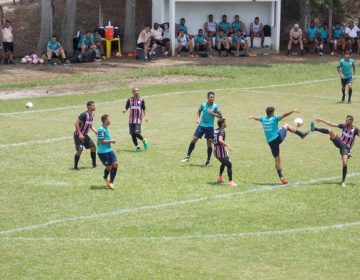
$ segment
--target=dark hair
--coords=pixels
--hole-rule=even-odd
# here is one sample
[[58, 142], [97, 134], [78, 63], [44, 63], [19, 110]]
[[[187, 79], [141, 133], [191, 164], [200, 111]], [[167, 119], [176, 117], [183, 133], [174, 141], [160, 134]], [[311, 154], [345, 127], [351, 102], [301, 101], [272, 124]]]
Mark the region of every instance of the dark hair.
[[351, 51], [347, 50], [345, 53], [345, 55], [351, 55]]
[[209, 17], [212, 16], [213, 18], [213, 14], [209, 14], [208, 18]]
[[225, 118], [221, 118], [219, 119], [218, 119], [217, 123], [219, 128], [222, 126], [226, 119]]
[[235, 19], [237, 17], [239, 17], [239, 15], [235, 15]]
[[258, 19], [259, 21], [259, 17], [258, 16], [254, 18], [256, 19], [254, 20]]
[[147, 25], [146, 23], [145, 28], [150, 27], [151, 29], [151, 27], [148, 23]]
[[273, 106], [270, 106], [266, 108], [266, 113], [268, 117], [272, 115], [274, 113], [275, 109]]
[[353, 120], [353, 116], [351, 115], [347, 115], [347, 117], [345, 118], [349, 119], [347, 118], [351, 119], [352, 122]]
[[56, 38], [58, 37], [54, 34], [50, 37], [52, 38]]
[[209, 97], [211, 95], [215, 95], [215, 93], [211, 91], [209, 91], [207, 95]]
[[180, 21], [185, 21], [185, 18], [181, 18]]
[[103, 124], [108, 118], [110, 116], [107, 114], [105, 114], [101, 116], [101, 120]]
[[198, 32], [203, 31], [201, 28], [198, 30]]
[[6, 23], [10, 23], [10, 20], [6, 19], [5, 22]]
[[91, 31], [86, 31], [85, 34], [86, 34], [90, 33], [91, 35]]
[[90, 107], [92, 105], [96, 103], [93, 101], [88, 101], [87, 103], [87, 107]]
[[224, 14], [222, 17], [226, 17], [228, 16]]

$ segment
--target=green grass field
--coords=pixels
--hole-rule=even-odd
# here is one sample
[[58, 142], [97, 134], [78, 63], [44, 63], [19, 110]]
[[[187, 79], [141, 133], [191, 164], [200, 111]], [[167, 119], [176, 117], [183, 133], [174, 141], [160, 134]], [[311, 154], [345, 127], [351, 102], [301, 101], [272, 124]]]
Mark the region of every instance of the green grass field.
[[[0, 222], [0, 279], [359, 279], [360, 271], [360, 188], [360, 143], [356, 143], [349, 166], [348, 187], [340, 187], [341, 165], [339, 152], [324, 134], [313, 133], [303, 141], [290, 133], [281, 147], [283, 171], [290, 184], [284, 187], [279, 185], [270, 150], [265, 141], [261, 124], [247, 119], [250, 114], [260, 115], [268, 105], [274, 105], [279, 113], [298, 107], [305, 122], [302, 129], [307, 130], [311, 120], [317, 117], [342, 122], [347, 114], [354, 114], [355, 123], [360, 123], [358, 85], [355, 79], [353, 101], [351, 105], [338, 103], [340, 96], [340, 83], [334, 64], [276, 64], [266, 65], [181, 67], [139, 71], [127, 76], [140, 77], [169, 75], [195, 75], [212, 77], [207, 81], [143, 87], [141, 93], [147, 103], [149, 122], [143, 125], [143, 133], [150, 143], [148, 152], [135, 153], [128, 131], [127, 118], [121, 111], [131, 92], [125, 89], [115, 91], [68, 96], [33, 98], [34, 108], [27, 111], [24, 106], [28, 99], [1, 101], [0, 106]], [[78, 172], [72, 170], [74, 149], [72, 139], [74, 120], [91, 98], [97, 102], [96, 126], [100, 125], [100, 116], [107, 112], [113, 120], [109, 130], [118, 142], [114, 147], [120, 165], [114, 191], [105, 189], [102, 180], [102, 165], [92, 170], [89, 152], [83, 154]], [[216, 89], [216, 100], [228, 121], [227, 140], [234, 148], [230, 155], [234, 166], [234, 179], [239, 185], [234, 188], [216, 184], [219, 164], [213, 157], [210, 169], [203, 167], [206, 157], [206, 141], [198, 142], [190, 162], [182, 165], [180, 161], [185, 155], [196, 125], [196, 112], [200, 103], [206, 100], [206, 91]], [[19, 81], [19, 88], [33, 87], [37, 81]], [[282, 122], [292, 123], [295, 115]], [[8, 88], [17, 88], [16, 84], [9, 84]]]

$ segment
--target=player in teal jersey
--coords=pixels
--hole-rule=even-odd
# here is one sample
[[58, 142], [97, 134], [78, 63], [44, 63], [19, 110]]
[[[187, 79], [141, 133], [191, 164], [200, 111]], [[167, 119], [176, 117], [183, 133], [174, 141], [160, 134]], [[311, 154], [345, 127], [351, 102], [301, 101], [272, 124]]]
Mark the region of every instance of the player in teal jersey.
[[57, 39], [56, 35], [52, 35], [51, 39], [48, 41], [47, 46], [47, 50], [48, 64], [54, 64], [56, 63], [56, 59], [61, 57], [64, 61], [66, 59], [66, 55], [65, 52], [60, 43]]
[[196, 34], [194, 38], [195, 44], [195, 50], [199, 55], [200, 51], [202, 53], [208, 52], [206, 53], [207, 55], [210, 51], [210, 43], [206, 39], [203, 33], [203, 30], [199, 28], [197, 36]]
[[232, 44], [231, 49], [236, 50], [236, 55], [238, 58], [241, 49], [243, 49], [245, 52], [245, 56], [249, 55], [248, 54], [248, 43], [241, 30], [238, 30], [232, 37]]
[[333, 50], [331, 54], [332, 55], [336, 55], [338, 46], [341, 46], [343, 54], [344, 52], [345, 54], [346, 42], [344, 35], [344, 29], [340, 24], [339, 22], [336, 22], [335, 26], [332, 29], [332, 39], [331, 41]]
[[246, 31], [244, 32], [245, 25], [240, 20], [239, 15], [237, 15], [235, 16], [235, 20], [236, 21], [232, 22], [232, 32], [235, 33], [236, 33], [240, 30], [242, 33], [242, 34], [246, 33]]
[[218, 24], [218, 29], [219, 29], [218, 31], [222, 30], [227, 36], [228, 36], [231, 30], [231, 25], [228, 21], [227, 23], [227, 15], [223, 15], [222, 17], [222, 21]]
[[221, 57], [222, 53], [221, 52], [225, 50], [226, 50], [226, 56], [228, 56], [231, 52], [230, 47], [229, 40], [227, 36], [221, 28], [216, 36], [215, 40], [216, 50], [217, 50], [220, 57]]
[[345, 100], [345, 96], [346, 84], [348, 87], [348, 103], [351, 103], [352, 91], [352, 82], [355, 76], [355, 72], [356, 64], [354, 60], [350, 57], [350, 53], [348, 50], [345, 54], [343, 59], [341, 59], [337, 67], [338, 72], [340, 73], [342, 88], [342, 102], [346, 101]]
[[325, 44], [329, 44], [331, 50], [331, 46], [329, 43], [329, 32], [327, 23], [324, 23], [319, 29], [319, 41], [318, 43], [319, 53], [321, 56], [324, 55], [324, 46]]
[[196, 142], [200, 139], [205, 135], [207, 142], [207, 160], [205, 164], [207, 168], [210, 164], [210, 160], [212, 152], [212, 146], [214, 134], [214, 122], [215, 118], [221, 118], [222, 114], [220, 110], [218, 105], [214, 103], [215, 96], [215, 92], [208, 92], [207, 99], [208, 97], [208, 101], [201, 104], [197, 114], [197, 122], [199, 125], [194, 133], [193, 138], [188, 149], [187, 156], [180, 162], [184, 163], [189, 162], [190, 157], [195, 147]]
[[305, 42], [306, 47], [306, 51], [309, 52], [309, 49], [310, 45], [314, 45], [315, 51], [316, 53], [317, 51], [317, 47], [318, 29], [316, 25], [314, 20], [311, 20], [310, 24], [311, 25], [306, 28], [306, 34], [305, 39], [306, 37], [306, 44]]
[[[115, 154], [112, 150], [111, 144], [115, 144], [116, 140], [111, 138], [110, 134], [108, 130], [108, 126], [109, 126], [111, 121], [108, 114], [106, 114], [101, 117], [102, 125], [98, 130], [98, 139], [97, 143], [98, 147], [98, 154], [99, 158], [104, 165], [105, 166], [104, 175], [103, 177], [106, 182], [108, 188], [114, 189], [114, 185], [113, 185], [117, 172], [118, 165], [117, 158]], [[107, 179], [110, 173], [110, 180]]]
[[272, 154], [275, 160], [275, 167], [277, 171], [279, 177], [282, 184], [288, 184], [282, 173], [280, 157], [280, 145], [284, 140], [288, 131], [297, 135], [303, 139], [311, 132], [302, 132], [291, 126], [286, 123], [279, 131], [278, 126], [278, 122], [294, 113], [299, 113], [299, 109], [294, 109], [288, 112], [281, 115], [274, 115], [275, 108], [271, 106], [266, 109], [266, 116], [262, 116], [258, 117], [254, 116], [250, 116], [249, 119], [259, 121], [262, 123], [267, 143], [269, 144]]

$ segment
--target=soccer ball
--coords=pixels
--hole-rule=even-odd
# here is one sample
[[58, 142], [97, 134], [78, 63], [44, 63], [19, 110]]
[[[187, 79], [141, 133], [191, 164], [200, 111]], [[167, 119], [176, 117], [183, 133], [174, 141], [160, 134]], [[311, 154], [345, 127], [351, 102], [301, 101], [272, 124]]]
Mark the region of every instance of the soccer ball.
[[33, 61], [32, 58], [28, 58], [27, 61], [29, 64], [32, 64]]
[[24, 64], [28, 63], [27, 62], [27, 59], [25, 57], [21, 59], [21, 63]]
[[297, 117], [294, 121], [295, 126], [298, 127], [302, 126], [303, 124], [303, 119], [298, 117], [298, 119]]
[[42, 59], [39, 59], [39, 64], [44, 64], [44, 59], [40, 58]]
[[32, 54], [31, 57], [33, 60], [38, 58], [39, 57], [35, 54]]
[[25, 106], [26, 106], [27, 109], [31, 109], [33, 107], [33, 103], [31, 102], [27, 102]]
[[38, 62], [39, 62], [37, 58], [34, 58], [32, 62], [34, 64], [38, 64]]

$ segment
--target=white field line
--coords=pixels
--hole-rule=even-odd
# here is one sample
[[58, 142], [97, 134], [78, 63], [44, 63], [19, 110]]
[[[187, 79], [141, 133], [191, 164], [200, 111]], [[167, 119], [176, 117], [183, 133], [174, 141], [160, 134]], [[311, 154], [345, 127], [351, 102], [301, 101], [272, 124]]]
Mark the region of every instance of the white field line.
[[342, 223], [315, 227], [295, 228], [279, 230], [274, 230], [254, 232], [225, 233], [212, 234], [208, 235], [204, 234], [199, 235], [179, 236], [171, 236], [149, 237], [132, 237], [110, 238], [103, 237], [95, 238], [79, 238], [45, 237], [6, 237], [0, 238], [0, 240], [7, 241], [44, 241], [67, 242], [102, 242], [117, 243], [131, 241], [161, 241], [192, 240], [197, 239], [204, 240], [209, 239], [213, 240], [230, 239], [253, 237], [282, 236], [282, 235], [304, 233], [315, 233], [332, 230], [337, 230], [352, 227], [360, 226], [360, 221], [356, 222]]
[[[71, 222], [86, 221], [100, 218], [104, 217], [126, 215], [143, 211], [173, 207], [197, 203], [210, 200], [221, 199], [241, 195], [245, 195], [251, 193], [256, 193], [274, 190], [274, 189], [287, 188], [294, 186], [313, 184], [319, 183], [321, 182], [339, 179], [341, 177], [331, 177], [316, 179], [305, 181], [289, 182], [286, 186], [278, 185], [280, 186], [267, 185], [244, 191], [237, 192], [233, 192], [211, 196], [208, 196], [170, 202], [153, 205], [147, 205], [138, 207], [121, 209], [111, 212], [99, 213], [95, 213], [91, 215], [83, 216], [76, 216], [68, 218], [53, 220], [47, 222], [6, 230], [0, 231], [0, 235], [7, 235], [20, 232], [27, 231], [35, 230], [41, 228], [45, 228], [53, 225], [57, 225], [66, 223]], [[359, 176], [360, 173], [353, 173], [348, 175], [348, 177], [352, 177]]]
[[[259, 86], [243, 88], [232, 88], [210, 89], [216, 91], [223, 91], [242, 90], [263, 89], [268, 88], [283, 87], [310, 84], [335, 80], [340, 78], [329, 78], [327, 79], [320, 79], [298, 82], [282, 84], [278, 84]], [[0, 113], [0, 116], [11, 116], [23, 114], [33, 113], [37, 113], [55, 111], [60, 111], [69, 109], [82, 108], [85, 106], [83, 105], [75, 105], [73, 106], [68, 106], [52, 108], [35, 110], [30, 110], [14, 112], [4, 113]], [[143, 96], [143, 98], [155, 98], [173, 95], [178, 95], [190, 93], [195, 93], [208, 91], [205, 89], [201, 90], [182, 91], [151, 95], [147, 96]], [[120, 99], [120, 100], [100, 102], [96, 103], [99, 105], [114, 103], [124, 102], [128, 99]]]

